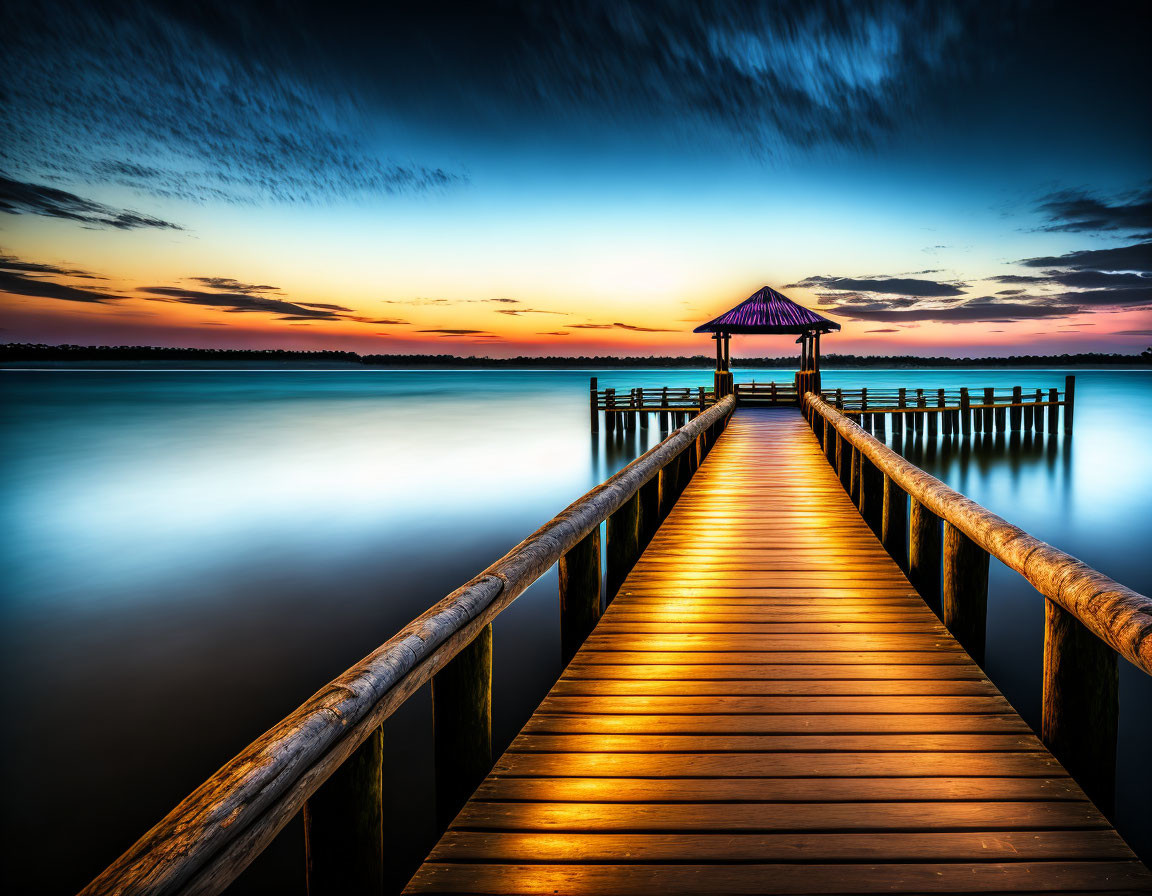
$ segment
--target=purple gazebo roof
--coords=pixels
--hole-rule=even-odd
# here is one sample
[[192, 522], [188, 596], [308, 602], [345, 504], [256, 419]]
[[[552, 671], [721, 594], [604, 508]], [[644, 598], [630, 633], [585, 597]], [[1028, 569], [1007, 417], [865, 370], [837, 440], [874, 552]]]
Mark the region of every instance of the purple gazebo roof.
[[696, 328], [693, 332], [719, 332], [737, 334], [800, 334], [814, 331], [825, 332], [841, 329], [840, 325], [807, 308], [800, 305], [768, 286], [764, 286], [750, 297], [722, 315]]

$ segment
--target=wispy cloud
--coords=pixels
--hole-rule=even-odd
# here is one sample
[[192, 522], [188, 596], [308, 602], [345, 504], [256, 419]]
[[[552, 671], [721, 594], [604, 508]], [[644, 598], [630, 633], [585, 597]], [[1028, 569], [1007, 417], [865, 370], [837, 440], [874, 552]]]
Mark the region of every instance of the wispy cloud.
[[616, 322], [617, 323], [587, 323], [566, 325], [571, 328], [584, 329], [615, 329], [639, 332], [676, 332], [675, 330], [664, 328], [652, 328]]
[[420, 333], [434, 334], [444, 337], [485, 336], [495, 336], [496, 334], [484, 330], [472, 329], [438, 328], [416, 330]]
[[866, 292], [919, 297], [950, 297], [963, 295], [964, 283], [952, 283], [913, 278], [893, 277], [859, 278], [816, 275], [789, 285], [784, 288], [815, 288]]
[[25, 261], [16, 257], [0, 253], [0, 270], [23, 272], [33, 274], [65, 276], [69, 277], [96, 280], [103, 280], [107, 278], [87, 271], [63, 267], [63, 266]]
[[540, 309], [520, 308], [515, 309], [497, 309], [495, 313], [511, 316], [518, 316], [526, 314], [540, 314], [566, 316], [570, 314], [570, 312], [553, 311]]
[[1029, 267], [1046, 268], [1067, 268], [1076, 270], [1119, 271], [1130, 271], [1152, 273], [1152, 239], [1127, 246], [1114, 248], [1075, 251], [1059, 256], [1045, 256], [1023, 259], [1016, 263]]
[[1084, 190], [1060, 190], [1042, 197], [1037, 203], [1037, 208], [1045, 217], [1048, 222], [1039, 229], [1051, 232], [1084, 232], [1139, 231], [1152, 232], [1152, 186], [1110, 199], [1102, 199]]
[[256, 293], [279, 292], [280, 288], [276, 286], [263, 284], [247, 284], [228, 277], [192, 277], [188, 279], [202, 284], [216, 290], [224, 290], [243, 293]]
[[31, 277], [5, 270], [0, 270], [0, 293], [54, 299], [75, 302], [101, 304], [124, 298], [123, 296], [83, 288], [79, 288], [36, 277]]
[[0, 174], [0, 211], [12, 214], [31, 214], [74, 221], [92, 228], [111, 228], [125, 230], [148, 228], [166, 230], [183, 230], [179, 225], [137, 212], [115, 208], [58, 188], [17, 180]]

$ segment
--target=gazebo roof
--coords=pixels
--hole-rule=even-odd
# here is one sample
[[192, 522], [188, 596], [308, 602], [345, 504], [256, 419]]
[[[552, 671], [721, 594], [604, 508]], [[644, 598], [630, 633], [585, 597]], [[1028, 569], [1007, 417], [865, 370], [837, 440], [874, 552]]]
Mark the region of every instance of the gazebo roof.
[[827, 332], [841, 329], [840, 325], [807, 308], [800, 305], [768, 286], [764, 286], [750, 297], [722, 315], [696, 328], [693, 332], [707, 332], [741, 334], [799, 334], [811, 332]]

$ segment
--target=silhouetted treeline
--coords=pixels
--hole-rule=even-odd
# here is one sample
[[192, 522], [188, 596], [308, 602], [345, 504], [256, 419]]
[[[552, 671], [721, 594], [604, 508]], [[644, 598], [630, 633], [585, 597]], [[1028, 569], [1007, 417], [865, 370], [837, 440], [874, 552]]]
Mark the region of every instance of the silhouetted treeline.
[[[674, 368], [712, 368], [715, 362], [712, 355], [678, 356], [521, 356], [509, 358], [466, 357], [444, 354], [361, 354], [345, 351], [308, 351], [184, 348], [145, 346], [98, 346], [23, 344], [0, 345], [0, 362], [166, 361], [231, 362], [286, 362], [331, 363], [383, 367], [490, 368], [630, 368], [641, 367]], [[1152, 365], [1152, 347], [1139, 354], [1089, 353], [970, 358], [828, 354], [821, 359], [822, 366], [830, 368], [882, 367], [887, 368], [1004, 366]], [[785, 356], [733, 358], [733, 366], [741, 368], [794, 367], [798, 356], [790, 354]]]

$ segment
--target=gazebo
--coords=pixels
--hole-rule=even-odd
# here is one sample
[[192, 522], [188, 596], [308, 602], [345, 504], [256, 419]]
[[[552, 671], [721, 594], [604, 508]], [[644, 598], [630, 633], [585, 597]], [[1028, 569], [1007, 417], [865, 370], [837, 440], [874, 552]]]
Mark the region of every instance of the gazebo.
[[842, 329], [840, 325], [807, 308], [800, 305], [768, 286], [764, 286], [751, 296], [730, 310], [695, 329], [696, 333], [711, 332], [716, 342], [715, 394], [718, 399], [733, 392], [733, 381], [730, 369], [730, 337], [734, 334], [796, 334], [799, 338], [795, 341], [801, 345], [800, 369], [796, 375], [796, 388], [801, 397], [806, 391], [818, 391], [820, 384], [819, 370], [820, 340], [821, 334]]

